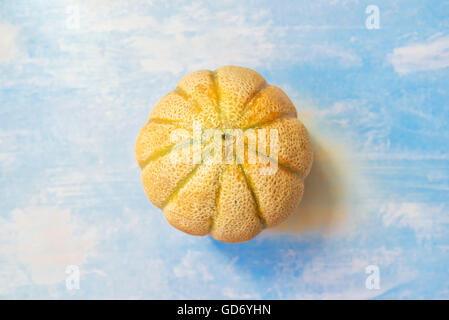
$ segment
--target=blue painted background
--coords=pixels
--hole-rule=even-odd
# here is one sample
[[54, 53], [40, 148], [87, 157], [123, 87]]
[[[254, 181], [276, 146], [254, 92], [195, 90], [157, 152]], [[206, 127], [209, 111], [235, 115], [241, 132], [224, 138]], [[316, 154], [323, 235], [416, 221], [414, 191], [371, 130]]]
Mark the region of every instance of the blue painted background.
[[[270, 1], [171, 2], [161, 1], [42, 1], [0, 0], [0, 298], [152, 298], [290, 298], [395, 298], [449, 298], [449, 1], [283, 1], [275, 4]], [[320, 160], [325, 172], [310, 179], [310, 222], [304, 222], [300, 228], [267, 232], [244, 244], [224, 244], [207, 237], [198, 238], [186, 235], [169, 226], [158, 209], [146, 200], [140, 180], [140, 171], [134, 160], [134, 145], [138, 132], [158, 99], [175, 87], [182, 75], [201, 68], [214, 69], [227, 63], [251, 67], [288, 93], [326, 161]], [[366, 29], [367, 5], [379, 7], [380, 29]], [[66, 287], [68, 264], [80, 269], [80, 289]], [[372, 264], [379, 269], [380, 288], [368, 289], [366, 268]], [[320, 199], [329, 199], [329, 192], [339, 193], [326, 205]], [[339, 176], [331, 169], [339, 167]]]

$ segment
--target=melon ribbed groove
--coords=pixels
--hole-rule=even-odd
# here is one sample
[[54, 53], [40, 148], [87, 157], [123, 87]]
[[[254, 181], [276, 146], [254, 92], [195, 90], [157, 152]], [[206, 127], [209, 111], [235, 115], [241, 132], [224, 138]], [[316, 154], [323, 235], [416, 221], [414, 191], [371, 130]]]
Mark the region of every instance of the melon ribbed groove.
[[203, 163], [198, 163], [200, 164], [195, 165], [194, 169], [187, 174], [176, 186], [172, 192], [164, 202], [162, 203], [161, 208], [162, 209], [174, 198], [181, 189], [195, 174], [199, 168]]
[[249, 176], [245, 171], [244, 166], [241, 164], [238, 165], [242, 173], [248, 188], [249, 189], [255, 204], [256, 209], [256, 213], [262, 225], [262, 228], [265, 228], [267, 224], [265, 219], [262, 214], [259, 203], [259, 201], [254, 189], [253, 184]]
[[218, 80], [216, 77], [216, 73], [215, 71], [211, 71], [210, 73], [212, 80], [212, 81], [214, 84], [214, 86], [216, 94], [217, 101], [216, 102], [216, 111], [220, 122], [220, 126], [222, 126], [223, 122], [222, 116], [222, 112], [220, 103], [221, 97], [220, 99], [219, 89]]
[[150, 118], [148, 121], [148, 123], [162, 124], [170, 125], [174, 126], [179, 129], [183, 129], [187, 130], [191, 132], [192, 131], [192, 127], [191, 124], [186, 123], [179, 121], [169, 119], [157, 118]]
[[239, 115], [237, 119], [237, 123], [238, 123], [245, 113], [249, 110], [265, 88], [266, 88], [270, 85], [265, 81], [264, 82], [249, 98], [245, 103], [240, 114]]
[[[184, 122], [173, 120], [161, 118], [149, 118], [148, 123], [164, 124], [168, 125], [172, 125], [176, 127], [178, 129], [184, 129], [190, 132], [192, 132], [192, 125], [193, 124]], [[213, 127], [206, 127], [201, 129], [204, 131], [207, 130], [212, 130], [219, 129], [221, 128]]]
[[213, 229], [215, 224], [215, 221], [218, 215], [219, 209], [219, 203], [220, 199], [221, 187], [222, 180], [224, 173], [228, 166], [226, 165], [222, 165], [220, 171], [221, 169], [218, 179], [218, 185], [215, 198], [216, 210], [215, 215], [211, 216], [211, 221], [209, 230], [209, 234]]
[[[215, 215], [211, 216], [211, 220], [209, 229], [209, 233], [213, 230], [215, 223], [216, 218], [218, 215], [219, 206], [219, 202], [221, 190], [221, 186], [222, 178], [227, 167], [226, 165], [222, 165], [220, 169], [221, 170], [219, 175], [218, 180], [219, 185], [218, 185], [215, 198], [216, 210]], [[218, 80], [216, 77], [216, 71], [211, 71], [210, 73], [215, 90], [216, 94], [216, 110], [220, 123], [220, 127], [224, 126], [223, 125], [222, 112], [220, 103], [221, 99], [219, 88]]]
[[296, 115], [292, 114], [285, 114], [287, 115], [283, 115], [276, 117], [276, 118], [264, 121], [254, 124], [253, 124], [242, 129], [243, 131], [251, 129], [260, 128], [264, 126], [268, 125], [280, 120], [285, 119], [293, 119], [297, 118]]
[[178, 87], [174, 88], [176, 89], [173, 91], [179, 95], [185, 99], [183, 100], [185, 100], [191, 104], [196, 105], [194, 106], [198, 107], [201, 111], [202, 109], [200, 105], [196, 100], [191, 98], [185, 91], [178, 86]]
[[167, 147], [152, 154], [145, 160], [140, 164], [140, 168], [143, 170], [148, 164], [156, 159], [169, 153], [173, 150], [177, 150], [191, 145], [195, 143], [195, 140], [191, 139], [189, 139], [182, 142], [174, 144], [173, 144]]
[[[167, 198], [162, 204], [160, 208], [163, 209], [179, 192], [195, 174], [198, 170], [205, 162], [202, 160], [200, 163], [196, 164], [194, 168], [183, 178], [181, 179], [171, 193]], [[212, 142], [209, 142], [205, 144], [202, 144], [202, 149], [211, 143]]]
[[270, 161], [276, 163], [280, 168], [288, 171], [294, 174], [300, 178], [302, 180], [306, 179], [305, 178], [304, 175], [303, 175], [295, 170], [289, 166], [281, 162], [278, 161], [280, 160], [276, 160], [265, 154], [261, 152], [255, 150], [251, 148], [249, 148], [247, 144], [244, 144], [248, 151], [250, 151], [255, 154], [258, 155], [260, 155], [266, 158]]

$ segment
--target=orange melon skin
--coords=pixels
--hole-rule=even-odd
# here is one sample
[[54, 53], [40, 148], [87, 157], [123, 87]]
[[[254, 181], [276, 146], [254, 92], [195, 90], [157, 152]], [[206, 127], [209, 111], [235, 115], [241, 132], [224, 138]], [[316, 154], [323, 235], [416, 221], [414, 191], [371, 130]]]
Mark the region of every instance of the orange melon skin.
[[[135, 157], [142, 170], [142, 181], [146, 195], [155, 206], [161, 208], [167, 221], [176, 228], [188, 234], [202, 236], [209, 234], [216, 239], [225, 242], [241, 242], [251, 240], [264, 229], [280, 224], [294, 211], [300, 202], [304, 191], [304, 180], [310, 172], [313, 160], [313, 153], [307, 130], [298, 119], [295, 107], [286, 94], [278, 87], [268, 84], [261, 75], [250, 69], [237, 66], [223, 66], [214, 71], [202, 70], [183, 76], [175, 90], [163, 97], [151, 111], [149, 119], [138, 135], [135, 150]], [[253, 129], [257, 136], [267, 134], [267, 151], [270, 146], [269, 131], [275, 129], [278, 134], [278, 154], [276, 159], [264, 156], [267, 163], [249, 162], [248, 153], [260, 154], [259, 150], [246, 150], [240, 162], [227, 163], [221, 158], [217, 161], [203, 161], [197, 164], [193, 159], [193, 149], [199, 146], [203, 151], [208, 142], [201, 141], [202, 145], [196, 144], [193, 123], [199, 124], [203, 129], [211, 128], [219, 130], [236, 128], [246, 132]], [[273, 174], [261, 174], [261, 169], [270, 165], [278, 166]], [[179, 141], [173, 142], [171, 135], [175, 130], [182, 133], [179, 137]], [[177, 163], [172, 160], [184, 156], [183, 161]]]

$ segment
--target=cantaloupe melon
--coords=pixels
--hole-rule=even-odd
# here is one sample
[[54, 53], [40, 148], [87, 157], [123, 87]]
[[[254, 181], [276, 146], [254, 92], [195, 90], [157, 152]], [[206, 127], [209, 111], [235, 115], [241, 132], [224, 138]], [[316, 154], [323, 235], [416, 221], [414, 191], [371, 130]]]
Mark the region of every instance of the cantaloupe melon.
[[[176, 228], [192, 235], [210, 235], [218, 240], [226, 242], [239, 242], [251, 240], [263, 230], [283, 222], [295, 209], [301, 200], [304, 189], [304, 180], [312, 167], [313, 153], [306, 127], [298, 120], [295, 107], [286, 94], [279, 88], [266, 82], [262, 76], [251, 69], [235, 66], [223, 66], [214, 71], [200, 70], [184, 76], [180, 81], [176, 89], [164, 96], [151, 111], [149, 119], [138, 135], [135, 150], [136, 159], [141, 168], [142, 182], [147, 196], [154, 205], [162, 209], [167, 221]], [[259, 150], [247, 148], [240, 162], [228, 163], [221, 161], [193, 161], [193, 148], [200, 146], [202, 151], [209, 142], [195, 139], [193, 127], [194, 123], [204, 129], [222, 130], [227, 129], [255, 130], [257, 135], [264, 135], [273, 130], [278, 134], [278, 151], [275, 159]], [[251, 153], [265, 157], [265, 163], [248, 161]], [[261, 169], [274, 164], [278, 169], [271, 174], [262, 174]], [[183, 133], [176, 143], [172, 140], [172, 133], [181, 129]], [[270, 146], [270, 139], [267, 135], [267, 151]], [[174, 162], [177, 156], [185, 161]]]

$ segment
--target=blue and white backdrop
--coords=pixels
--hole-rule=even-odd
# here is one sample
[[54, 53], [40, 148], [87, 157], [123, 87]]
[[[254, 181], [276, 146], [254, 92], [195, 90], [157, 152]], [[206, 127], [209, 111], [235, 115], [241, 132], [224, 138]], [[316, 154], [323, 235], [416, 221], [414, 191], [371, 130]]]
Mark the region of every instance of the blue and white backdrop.
[[[249, 298], [276, 299], [342, 298], [371, 299], [449, 298], [449, 1], [394, 0], [240, 1], [193, 2], [80, 0], [0, 0], [0, 298], [70, 299]], [[158, 99], [173, 88], [184, 74], [199, 69], [214, 69], [227, 63], [254, 68], [270, 82], [283, 88], [294, 102], [313, 139], [316, 158], [301, 209], [285, 224], [243, 244], [225, 244], [208, 237], [192, 237], [168, 226], [160, 211], [148, 202], [140, 182], [140, 171], [134, 159], [134, 145], [138, 132]]]

